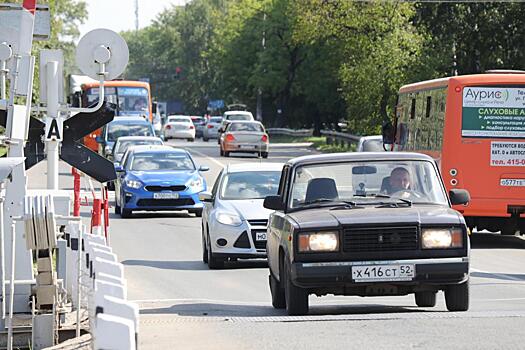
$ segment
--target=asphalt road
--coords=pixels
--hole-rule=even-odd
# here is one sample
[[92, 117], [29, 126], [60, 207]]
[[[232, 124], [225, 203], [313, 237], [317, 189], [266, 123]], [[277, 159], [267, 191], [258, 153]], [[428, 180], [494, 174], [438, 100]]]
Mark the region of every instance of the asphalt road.
[[[137, 302], [141, 308], [141, 322], [139, 332], [140, 349], [329, 349], [343, 348], [382, 349], [430, 348], [492, 349], [496, 348], [519, 349], [525, 348], [525, 241], [521, 238], [478, 233], [472, 236], [471, 307], [467, 313], [451, 313], [446, 311], [443, 295], [439, 292], [437, 306], [433, 308], [416, 308], [413, 296], [364, 298], [356, 297], [310, 297], [311, 311], [307, 317], [286, 317], [283, 311], [272, 309], [268, 284], [268, 269], [265, 261], [243, 261], [227, 264], [224, 270], [208, 270], [201, 260], [200, 218], [184, 213], [139, 213], [130, 219], [111, 218], [111, 245], [125, 267], [125, 273], [128, 283], [128, 298]], [[211, 170], [204, 175], [210, 188], [222, 166], [232, 163], [247, 162], [283, 162], [290, 158], [315, 152], [306, 147], [276, 147], [271, 149], [269, 159], [261, 160], [249, 156], [219, 157], [218, 146], [213, 141], [191, 143], [170, 141], [170, 144], [187, 148], [199, 164], [208, 165]]]

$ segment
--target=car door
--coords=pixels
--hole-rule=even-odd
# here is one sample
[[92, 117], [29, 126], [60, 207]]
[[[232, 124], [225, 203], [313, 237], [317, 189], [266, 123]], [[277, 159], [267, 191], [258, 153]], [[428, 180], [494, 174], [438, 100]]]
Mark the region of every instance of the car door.
[[[120, 201], [121, 196], [121, 192], [122, 182], [124, 179], [126, 172], [124, 171], [125, 172], [121, 172], [117, 173], [117, 178], [114, 183], [115, 183], [115, 200], [119, 205], [123, 204]], [[122, 158], [120, 165], [123, 169], [126, 169], [129, 157], [130, 152], [126, 151], [126, 152]]]
[[204, 202], [204, 207], [202, 216], [203, 218], [203, 222], [209, 229], [209, 225], [208, 223], [210, 218], [213, 217], [213, 211], [215, 207], [215, 204], [218, 199], [218, 192], [220, 187], [220, 183], [221, 183], [224, 170], [221, 170], [221, 171], [217, 177], [213, 186], [211, 193], [212, 197], [212, 201], [210, 202]]
[[[275, 211], [270, 216], [267, 233], [267, 244], [268, 264], [274, 275], [279, 279], [279, 249], [281, 242], [282, 232], [285, 225], [285, 213], [280, 211]], [[282, 197], [285, 204], [286, 202], [286, 194], [289, 188], [288, 179], [291, 169], [289, 165], [285, 165], [282, 170], [279, 187], [278, 195]]]

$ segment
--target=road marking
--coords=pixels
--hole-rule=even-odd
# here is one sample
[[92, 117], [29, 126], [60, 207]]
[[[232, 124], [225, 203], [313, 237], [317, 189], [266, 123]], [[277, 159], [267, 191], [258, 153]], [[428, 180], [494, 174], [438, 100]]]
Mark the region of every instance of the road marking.
[[[473, 272], [477, 272], [486, 274], [494, 276], [500, 278], [500, 279], [517, 281], [524, 282], [525, 282], [525, 280], [522, 278], [511, 276], [508, 274], [500, 273], [496, 273], [480, 270], [474, 268], [470, 268], [471, 271]], [[483, 277], [476, 277], [479, 278], [485, 278]]]
[[202, 157], [203, 157], [224, 168], [227, 166], [225, 165], [219, 161], [214, 158], [207, 155], [192, 148], [191, 149], [187, 149], [189, 150], [187, 151], [194, 152]]

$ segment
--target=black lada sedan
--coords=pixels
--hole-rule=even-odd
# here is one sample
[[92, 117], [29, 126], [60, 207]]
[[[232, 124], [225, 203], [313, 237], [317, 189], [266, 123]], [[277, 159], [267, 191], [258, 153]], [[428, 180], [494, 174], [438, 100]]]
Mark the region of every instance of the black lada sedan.
[[421, 307], [435, 307], [437, 291], [444, 291], [447, 309], [451, 311], [466, 311], [469, 306], [469, 241], [467, 227], [461, 214], [451, 208], [451, 204], [466, 204], [469, 200], [468, 191], [458, 189], [450, 191], [448, 197], [437, 167], [432, 158], [422, 154], [385, 152], [381, 153], [350, 153], [309, 156], [292, 159], [284, 166], [278, 195], [266, 197], [264, 204], [266, 208], [275, 210], [269, 219], [267, 249], [270, 272], [269, 280], [273, 307], [285, 308], [290, 315], [306, 314], [309, 308], [308, 299], [309, 294], [320, 296], [328, 294], [341, 295], [374, 296], [415, 294], [415, 303]]

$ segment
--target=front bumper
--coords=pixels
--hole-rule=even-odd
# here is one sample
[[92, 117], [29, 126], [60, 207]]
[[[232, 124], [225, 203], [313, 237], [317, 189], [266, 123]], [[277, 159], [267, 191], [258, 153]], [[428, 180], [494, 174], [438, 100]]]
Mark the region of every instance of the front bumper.
[[[214, 255], [220, 257], [243, 258], [264, 258], [267, 256], [266, 249], [266, 241], [256, 241], [256, 232], [266, 231], [266, 227], [258, 226], [251, 226], [245, 221], [239, 226], [224, 225], [214, 220], [213, 222], [209, 222], [209, 231], [210, 241]], [[226, 245], [222, 246], [216, 242], [221, 239], [226, 240]]]
[[[452, 258], [412, 259], [381, 261], [362, 261], [324, 262], [300, 263], [296, 262], [291, 264], [291, 277], [294, 284], [302, 288], [321, 289], [329, 291], [333, 291], [355, 287], [359, 288], [365, 286], [384, 284], [399, 286], [405, 286], [409, 290], [413, 291], [421, 287], [435, 287], [435, 289], [441, 289], [438, 287], [454, 284], [459, 284], [468, 280], [469, 268], [469, 257]], [[402, 265], [405, 264], [413, 264], [415, 267], [415, 275], [413, 280], [406, 281], [356, 282], [352, 277], [352, 266], [375, 265]]]
[[154, 199], [154, 192], [147, 191], [144, 189], [136, 189], [125, 188], [124, 191], [122, 200], [123, 204], [121, 208], [129, 210], [159, 211], [164, 210], [185, 210], [202, 209], [203, 205], [198, 198], [198, 192], [192, 192], [186, 191], [182, 192], [178, 192], [180, 198], [174, 199]]

